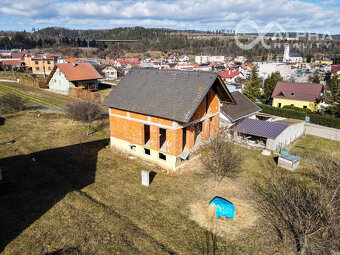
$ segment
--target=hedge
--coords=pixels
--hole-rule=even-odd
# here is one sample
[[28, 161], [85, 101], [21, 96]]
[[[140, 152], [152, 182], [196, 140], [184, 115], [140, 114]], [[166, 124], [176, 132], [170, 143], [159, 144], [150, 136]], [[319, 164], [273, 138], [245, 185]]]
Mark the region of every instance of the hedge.
[[262, 104], [258, 103], [260, 104], [256, 104], [261, 108], [262, 108], [262, 112], [265, 113], [269, 114], [283, 117], [296, 119], [305, 120], [305, 116], [310, 116], [310, 123], [340, 129], [340, 118], [332, 117], [334, 116], [321, 115], [314, 113], [310, 113], [310, 114], [303, 111], [295, 110], [284, 108], [273, 107], [273, 106]]

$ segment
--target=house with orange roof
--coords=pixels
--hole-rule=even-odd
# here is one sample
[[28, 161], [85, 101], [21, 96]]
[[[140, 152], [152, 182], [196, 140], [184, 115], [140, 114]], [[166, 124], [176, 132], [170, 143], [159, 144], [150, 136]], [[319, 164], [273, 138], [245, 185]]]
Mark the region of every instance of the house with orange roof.
[[54, 67], [49, 76], [46, 82], [49, 86], [50, 89], [58, 90], [61, 91], [68, 92], [69, 88], [76, 88], [90, 90], [97, 90], [98, 86], [99, 79], [102, 79], [102, 77], [90, 63], [65, 63], [61, 64], [57, 63]]
[[2, 59], [4, 60], [0, 60], [0, 63], [5, 70], [17, 70], [15, 71], [23, 70], [25, 67], [25, 62], [20, 59]]

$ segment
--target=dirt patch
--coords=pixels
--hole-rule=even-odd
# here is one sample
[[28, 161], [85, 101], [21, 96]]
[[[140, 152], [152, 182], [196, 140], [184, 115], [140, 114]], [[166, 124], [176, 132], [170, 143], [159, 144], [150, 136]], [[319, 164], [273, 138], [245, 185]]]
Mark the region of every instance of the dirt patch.
[[228, 219], [224, 221], [220, 219], [216, 219], [216, 206], [212, 205], [208, 206], [210, 200], [204, 200], [191, 204], [190, 207], [193, 220], [197, 222], [200, 226], [205, 228], [224, 238], [232, 240], [237, 238], [237, 236], [246, 230], [254, 226], [258, 217], [257, 215], [248, 201], [231, 197], [227, 199], [235, 205], [235, 215], [234, 219]]
[[[259, 217], [259, 216], [254, 210], [250, 197], [251, 191], [241, 176], [238, 178], [225, 178], [216, 188], [216, 183], [211, 176], [204, 173], [199, 155], [191, 159], [177, 169], [176, 168], [176, 173], [185, 175], [196, 174], [200, 175], [205, 180], [203, 184], [198, 187], [197, 186], [196, 195], [197, 200], [188, 206], [190, 207], [191, 218], [202, 227], [226, 239], [233, 240], [235, 239], [249, 229], [255, 226]], [[216, 195], [226, 199], [235, 205], [235, 215], [234, 219], [228, 219], [224, 221], [220, 219], [216, 219], [216, 209], [215, 205], [208, 206], [209, 203]]]

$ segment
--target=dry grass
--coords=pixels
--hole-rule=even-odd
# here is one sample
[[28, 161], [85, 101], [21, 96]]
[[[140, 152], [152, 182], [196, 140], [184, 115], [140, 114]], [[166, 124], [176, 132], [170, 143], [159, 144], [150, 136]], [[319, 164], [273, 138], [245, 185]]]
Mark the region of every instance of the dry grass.
[[[5, 116], [5, 124], [0, 127], [0, 143], [12, 139], [17, 140], [14, 144], [0, 145], [0, 166], [2, 166], [6, 185], [0, 185], [0, 205], [2, 214], [0, 225], [5, 227], [0, 229], [0, 254], [4, 248], [3, 254], [40, 254], [44, 247], [73, 250], [71, 254], [206, 254], [213, 238], [212, 232], [217, 233], [219, 245], [223, 246], [227, 254], [273, 254], [272, 245], [277, 241], [266, 232], [267, 226], [262, 226], [260, 218], [254, 210], [250, 199], [249, 180], [262, 171], [265, 165], [274, 163], [273, 157], [262, 156], [258, 150], [244, 150], [243, 170], [237, 179], [225, 179], [216, 190], [214, 180], [203, 173], [198, 159], [191, 161], [178, 173], [171, 175], [153, 168], [139, 161], [130, 159], [123, 154], [104, 148], [108, 141], [108, 129], [100, 130], [90, 137], [85, 136], [86, 128], [79, 123], [71, 120], [60, 114], [42, 114], [23, 112]], [[208, 204], [215, 195], [226, 198], [236, 205], [235, 219], [226, 221], [216, 220], [213, 208], [208, 208]], [[149, 188], [140, 184], [140, 172], [143, 168], [157, 173]]]

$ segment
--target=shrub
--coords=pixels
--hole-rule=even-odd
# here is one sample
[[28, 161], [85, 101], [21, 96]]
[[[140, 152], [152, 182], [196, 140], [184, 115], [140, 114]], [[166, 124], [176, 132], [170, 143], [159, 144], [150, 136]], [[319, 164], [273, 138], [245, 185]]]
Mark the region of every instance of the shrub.
[[0, 113], [11, 113], [23, 110], [25, 109], [25, 105], [27, 101], [21, 97], [13, 93], [7, 93], [0, 97]]
[[70, 116], [75, 120], [83, 122], [87, 127], [87, 135], [89, 135], [91, 130], [92, 124], [93, 121], [101, 116], [102, 112], [99, 106], [99, 105], [89, 101], [81, 101], [68, 105], [67, 107], [67, 111]]
[[287, 244], [287, 249], [291, 250], [291, 243], [295, 242], [295, 249], [298, 254], [336, 254], [339, 250], [339, 239], [340, 235], [339, 226], [339, 204], [340, 192], [339, 187], [340, 183], [339, 172], [340, 159], [336, 157], [331, 157], [327, 155], [315, 158], [315, 154], [313, 157], [306, 160], [309, 166], [306, 173], [312, 178], [308, 179], [302, 179], [297, 176], [275, 167], [271, 167], [267, 169], [268, 172], [261, 175], [253, 184], [255, 205], [265, 221], [278, 237], [282, 240], [283, 244]]
[[305, 120], [305, 117], [308, 116], [310, 117], [310, 123], [340, 129], [340, 118], [337, 118], [333, 116], [322, 115], [315, 113], [309, 113], [305, 111], [301, 110], [295, 110], [288, 108], [281, 108], [275, 107], [268, 105], [262, 104], [258, 104], [258, 106], [262, 108], [262, 112], [265, 113], [283, 117], [288, 118], [298, 119]]
[[294, 106], [288, 105], [286, 105], [281, 108], [288, 109], [298, 111], [304, 112], [309, 114], [313, 112], [309, 109], [305, 108], [301, 108]]
[[221, 129], [217, 135], [209, 142], [203, 146], [203, 151], [200, 157], [203, 166], [205, 170], [213, 175], [216, 182], [216, 188], [225, 177], [234, 177], [236, 173], [240, 170], [240, 166], [242, 162], [242, 157], [241, 153], [234, 144], [226, 140], [227, 133], [227, 129]]

